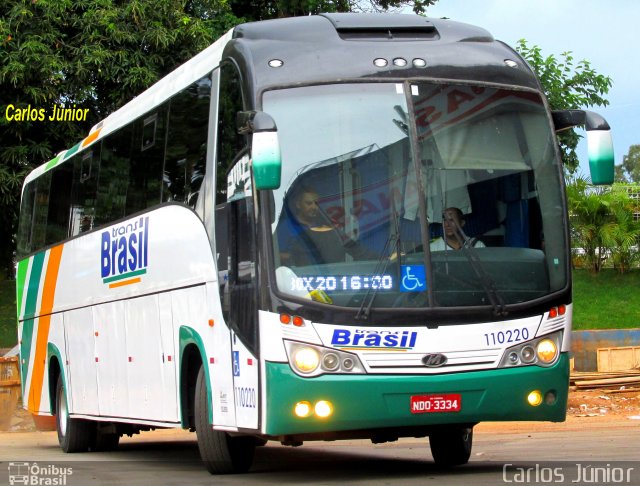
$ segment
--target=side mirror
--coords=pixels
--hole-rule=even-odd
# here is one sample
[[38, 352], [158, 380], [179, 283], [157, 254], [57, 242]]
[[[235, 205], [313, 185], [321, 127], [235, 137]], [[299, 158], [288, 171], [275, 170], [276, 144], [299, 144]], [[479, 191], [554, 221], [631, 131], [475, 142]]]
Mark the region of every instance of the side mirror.
[[262, 112], [248, 111], [250, 112], [237, 112], [237, 122], [238, 132], [242, 134], [252, 134], [251, 151], [253, 174], [256, 190], [267, 190], [279, 188], [281, 183], [281, 169], [282, 163], [276, 124], [272, 117], [266, 113]]
[[552, 112], [553, 121], [557, 132], [575, 127], [580, 125], [585, 126], [587, 133], [587, 142], [589, 162], [592, 184], [597, 185], [612, 184], [614, 180], [614, 155], [612, 138], [609, 125], [604, 118], [595, 112], [584, 110], [562, 110]]

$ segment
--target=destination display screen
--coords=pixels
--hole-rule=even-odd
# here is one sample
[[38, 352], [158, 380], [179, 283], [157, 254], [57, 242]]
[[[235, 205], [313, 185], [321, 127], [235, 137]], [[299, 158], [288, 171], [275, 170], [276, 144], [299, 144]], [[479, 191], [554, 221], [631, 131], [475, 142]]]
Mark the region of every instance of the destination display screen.
[[329, 276], [316, 275], [310, 276], [303, 276], [292, 278], [290, 284], [291, 286], [290, 291], [305, 291], [310, 292], [316, 290], [320, 290], [329, 292], [336, 291], [358, 291], [370, 289], [380, 291], [393, 290], [395, 282], [392, 275], [385, 274], [381, 275], [347, 275], [337, 276], [333, 275]]

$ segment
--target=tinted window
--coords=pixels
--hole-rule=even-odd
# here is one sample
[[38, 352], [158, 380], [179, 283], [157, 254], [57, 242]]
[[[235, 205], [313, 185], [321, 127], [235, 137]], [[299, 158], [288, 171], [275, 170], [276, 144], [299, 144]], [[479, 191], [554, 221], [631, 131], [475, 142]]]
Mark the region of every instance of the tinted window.
[[131, 155], [125, 213], [128, 215], [155, 205], [161, 202], [162, 185], [161, 186], [166, 134], [166, 117], [168, 104], [164, 104], [162, 108], [155, 112], [149, 113], [134, 123], [134, 141]]
[[73, 183], [71, 201], [70, 221], [71, 233], [72, 236], [92, 230], [95, 224], [95, 214], [98, 178], [100, 163], [100, 144], [80, 153], [64, 163], [73, 166]]
[[48, 245], [59, 242], [67, 238], [69, 230], [70, 208], [73, 173], [73, 166], [69, 164], [62, 164], [51, 171], [51, 189], [52, 197], [49, 198], [48, 205], [48, 212], [46, 228], [45, 244]]
[[101, 157], [101, 170], [98, 188], [96, 214], [96, 225], [106, 224], [124, 217], [129, 183], [130, 162], [133, 139], [133, 127], [129, 125], [110, 135], [103, 141]]
[[163, 177], [163, 184], [162, 201], [167, 202], [180, 202], [194, 208], [205, 173], [209, 111], [211, 92], [211, 80], [209, 74], [172, 98], [170, 106], [167, 145]]

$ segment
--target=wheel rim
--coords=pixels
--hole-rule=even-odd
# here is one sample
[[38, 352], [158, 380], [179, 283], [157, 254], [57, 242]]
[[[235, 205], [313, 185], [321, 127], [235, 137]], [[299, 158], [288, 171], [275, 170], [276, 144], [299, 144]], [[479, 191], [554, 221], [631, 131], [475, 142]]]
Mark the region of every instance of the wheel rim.
[[58, 414], [59, 418], [58, 423], [60, 432], [63, 437], [66, 436], [68, 413], [66, 398], [64, 387], [60, 389], [60, 394], [58, 408]]

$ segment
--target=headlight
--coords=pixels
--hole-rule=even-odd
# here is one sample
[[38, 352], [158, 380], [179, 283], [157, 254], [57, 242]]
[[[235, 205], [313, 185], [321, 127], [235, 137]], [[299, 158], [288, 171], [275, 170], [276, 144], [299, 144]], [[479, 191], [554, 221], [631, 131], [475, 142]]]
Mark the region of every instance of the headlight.
[[556, 359], [558, 352], [558, 348], [556, 344], [553, 340], [549, 339], [544, 339], [537, 344], [537, 356], [540, 361], [546, 364], [552, 363]]
[[284, 341], [291, 368], [298, 374], [307, 377], [316, 376], [328, 373], [366, 373], [358, 357], [354, 354], [320, 346], [288, 341]]
[[300, 372], [304, 374], [308, 374], [314, 372], [318, 367], [320, 360], [319, 353], [315, 349], [308, 347], [300, 347], [295, 349], [292, 355], [294, 367]]
[[509, 367], [529, 365], [549, 366], [554, 364], [559, 359], [563, 333], [559, 331], [506, 349], [501, 361], [499, 367]]

